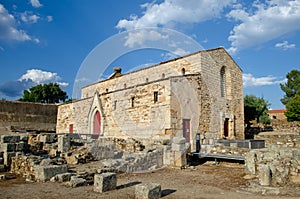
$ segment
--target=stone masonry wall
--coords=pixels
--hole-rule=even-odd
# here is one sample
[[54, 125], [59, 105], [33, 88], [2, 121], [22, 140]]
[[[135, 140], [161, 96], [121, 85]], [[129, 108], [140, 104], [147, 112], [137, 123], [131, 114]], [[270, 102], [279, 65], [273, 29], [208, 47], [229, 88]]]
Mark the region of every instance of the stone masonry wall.
[[0, 100], [0, 131], [5, 134], [13, 131], [22, 130], [45, 131], [55, 131], [56, 127], [57, 105], [53, 105], [36, 103], [29, 103], [14, 101], [10, 101]]
[[[272, 145], [265, 149], [256, 150], [252, 150], [245, 155], [245, 165], [247, 173], [253, 175], [262, 176], [261, 172], [259, 168], [263, 165], [269, 168], [271, 174], [264, 174], [266, 175], [270, 175], [270, 186], [283, 186], [291, 184], [300, 184], [300, 149], [296, 148], [289, 148], [281, 147], [277, 145]], [[260, 181], [263, 179], [259, 179]]]

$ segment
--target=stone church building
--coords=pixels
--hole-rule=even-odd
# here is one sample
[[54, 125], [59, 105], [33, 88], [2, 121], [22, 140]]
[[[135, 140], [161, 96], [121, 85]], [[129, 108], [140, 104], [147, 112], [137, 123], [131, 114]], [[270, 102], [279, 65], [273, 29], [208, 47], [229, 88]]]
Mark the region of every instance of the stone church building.
[[164, 62], [125, 74], [121, 74], [121, 68], [115, 68], [114, 72], [108, 79], [86, 86], [82, 88], [81, 99], [70, 103], [59, 105], [56, 129], [57, 133], [96, 134], [101, 136], [128, 137], [147, 139], [169, 139], [175, 136], [184, 136], [189, 144], [195, 145], [196, 133], [200, 134], [202, 144], [212, 144], [214, 139], [244, 139], [244, 122], [242, 73], [241, 69], [223, 47], [213, 49], [200, 51], [189, 55]]

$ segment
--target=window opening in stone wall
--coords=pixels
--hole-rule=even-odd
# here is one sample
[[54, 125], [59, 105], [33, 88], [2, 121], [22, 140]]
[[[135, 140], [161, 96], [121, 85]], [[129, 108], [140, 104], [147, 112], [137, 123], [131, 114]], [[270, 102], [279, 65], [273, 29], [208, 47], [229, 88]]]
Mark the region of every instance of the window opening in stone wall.
[[165, 78], [165, 74], [163, 72], [162, 77], [163, 78]]
[[117, 106], [117, 100], [115, 100], [113, 106], [113, 110], [116, 110]]
[[106, 89], [106, 93], [108, 93], [108, 89]]
[[146, 83], [150, 82], [149, 81], [148, 77], [147, 79], [146, 77]]
[[131, 107], [135, 107], [134, 106], [135, 97], [132, 97], [131, 100]]
[[183, 68], [181, 69], [182, 75], [185, 75], [186, 71], [185, 72], [185, 68]]
[[124, 88], [128, 87], [126, 86], [128, 85], [124, 84]]
[[221, 97], [225, 97], [225, 67], [222, 67], [221, 71], [220, 72], [220, 78], [221, 92]]
[[158, 100], [158, 91], [154, 91], [154, 102], [155, 104]]

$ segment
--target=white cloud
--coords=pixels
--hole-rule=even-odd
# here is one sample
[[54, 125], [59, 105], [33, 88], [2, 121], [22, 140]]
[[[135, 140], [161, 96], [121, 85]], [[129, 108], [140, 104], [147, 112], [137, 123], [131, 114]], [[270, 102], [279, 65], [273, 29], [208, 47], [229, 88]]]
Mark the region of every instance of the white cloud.
[[22, 13], [21, 15], [21, 19], [23, 22], [30, 23], [37, 23], [37, 22], [40, 18], [40, 17], [36, 15], [31, 13], [32, 12], [25, 11], [27, 12]]
[[[183, 24], [191, 24], [198, 23], [212, 19], [220, 16], [224, 8], [230, 5], [237, 0], [200, 0], [188, 0], [190, 1], [182, 0], [165, 0], [159, 3], [148, 3], [141, 5], [141, 8], [145, 10], [140, 18], [136, 15], [132, 15], [127, 19], [121, 19], [115, 27], [122, 30], [133, 30], [145, 28], [161, 27], [165, 27], [167, 28]], [[133, 32], [127, 39], [126, 46], [132, 47], [135, 43], [141, 45], [145, 41], [151, 39], [159, 38], [159, 35], [151, 35], [143, 33], [137, 33], [136, 36]]]
[[44, 71], [37, 69], [30, 69], [32, 70], [27, 70], [27, 72], [23, 75], [21, 77], [18, 81], [29, 81], [29, 80], [37, 84], [41, 84], [55, 82], [62, 86], [68, 86], [68, 83], [64, 82], [59, 82], [61, 79], [61, 77], [56, 74], [58, 73], [55, 73]]
[[251, 74], [243, 74], [243, 86], [246, 87], [254, 87], [270, 85], [278, 84], [286, 82], [286, 79], [279, 80], [278, 78], [271, 75], [263, 77], [255, 77]]
[[47, 20], [48, 22], [52, 22], [53, 20], [53, 16], [47, 16]]
[[30, 0], [30, 4], [34, 7], [37, 8], [43, 6], [39, 1], [40, 0]]
[[294, 44], [289, 44], [288, 41], [285, 41], [281, 43], [277, 43], [275, 46], [275, 47], [279, 48], [283, 48], [281, 49], [286, 50], [291, 49], [296, 47], [296, 45]]
[[264, 4], [259, 1], [255, 1], [250, 10], [248, 11], [244, 8], [239, 7], [236, 9], [231, 11], [227, 16], [230, 18], [242, 22], [233, 28], [228, 39], [231, 43], [231, 47], [228, 51], [235, 52], [241, 49], [257, 45], [271, 40], [279, 37], [287, 33], [298, 30], [300, 29], [300, 0], [269, 0]]
[[168, 38], [168, 35], [164, 35], [154, 30], [153, 30], [142, 29], [137, 31], [131, 32], [129, 32], [124, 45], [128, 47], [141, 46], [146, 42], [144, 41], [157, 41]]
[[28, 41], [32, 40], [32, 37], [27, 34], [24, 30], [17, 29], [16, 24], [17, 24], [13, 15], [9, 14], [2, 4], [0, 4], [0, 39], [5, 40], [11, 40], [24, 41]]
[[139, 18], [133, 14], [129, 20], [124, 19], [119, 21], [116, 27], [120, 29], [124, 29], [129, 30], [148, 27], [168, 26], [169, 24], [176, 23], [197, 23], [201, 22], [217, 17], [219, 17], [224, 8], [234, 2], [236, 0], [200, 0], [188, 0], [190, 1], [182, 0], [165, 0], [161, 3], [144, 4], [140, 7], [143, 9], [146, 9], [143, 16]]

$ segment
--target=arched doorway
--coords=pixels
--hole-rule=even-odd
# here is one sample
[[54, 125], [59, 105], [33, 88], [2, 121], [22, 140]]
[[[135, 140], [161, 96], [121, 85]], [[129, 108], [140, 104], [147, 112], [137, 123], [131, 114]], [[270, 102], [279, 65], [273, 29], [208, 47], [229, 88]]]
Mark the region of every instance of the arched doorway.
[[100, 130], [101, 126], [101, 119], [99, 111], [96, 111], [95, 115], [94, 116], [94, 124], [93, 133], [97, 135], [100, 135], [101, 129]]

